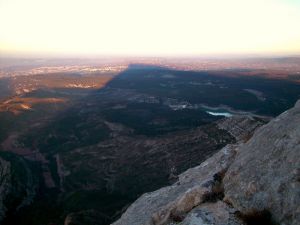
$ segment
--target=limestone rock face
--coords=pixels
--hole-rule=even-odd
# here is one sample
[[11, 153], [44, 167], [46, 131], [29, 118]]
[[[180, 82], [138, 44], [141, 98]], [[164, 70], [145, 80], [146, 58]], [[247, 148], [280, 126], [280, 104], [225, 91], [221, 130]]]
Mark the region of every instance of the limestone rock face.
[[[236, 137], [240, 137], [240, 143], [233, 145], [228, 145], [198, 166], [188, 170], [180, 175], [177, 183], [153, 192], [144, 194], [135, 202], [131, 205], [118, 221], [112, 225], [207, 225], [233, 225], [246, 224], [251, 220], [253, 224], [269, 224], [273, 222], [283, 225], [293, 225], [300, 224], [300, 100], [293, 108], [287, 111], [267, 124], [257, 129], [251, 138], [241, 137], [237, 131]], [[248, 140], [244, 144], [242, 140]]]
[[223, 224], [231, 225], [239, 225], [243, 224], [243, 222], [235, 216], [236, 210], [228, 205], [222, 201], [218, 201], [215, 203], [204, 203], [198, 206], [191, 211], [181, 223], [177, 223], [176, 225], [213, 225], [211, 224], [218, 225], [225, 225]]
[[37, 180], [35, 176], [32, 172], [27, 163], [23, 158], [13, 155], [13, 154], [1, 152], [0, 159], [0, 224], [4, 220], [7, 213], [10, 212], [12, 213], [17, 211], [21, 208], [25, 206], [30, 204], [34, 198], [35, 194], [35, 190], [37, 185]]
[[170, 186], [163, 188], [151, 193], [147, 193], [143, 195], [135, 202], [131, 205], [118, 221], [113, 224], [116, 225], [158, 225], [176, 222], [176, 218], [180, 218], [190, 211], [196, 206], [211, 199], [218, 198], [221, 193], [222, 195], [222, 188], [221, 181], [224, 174], [234, 158], [236, 151], [236, 145], [228, 145], [212, 157], [205, 161], [197, 167], [188, 170], [180, 175], [178, 182]]
[[241, 146], [235, 160], [227, 172], [223, 181], [225, 189], [225, 198], [237, 209], [245, 214], [255, 211], [261, 211], [265, 210], [269, 211], [275, 221], [281, 224], [300, 224], [300, 100], [294, 108], [287, 111], [256, 131], [253, 137], [245, 144]]
[[10, 188], [11, 184], [11, 167], [10, 163], [1, 158], [0, 159], [0, 180], [1, 178], [0, 187], [0, 221], [2, 221], [5, 215], [5, 213], [7, 209], [4, 203], [5, 198], [6, 198], [9, 193]]
[[259, 127], [263, 125], [268, 122], [270, 118], [265, 117], [261, 117], [241, 116], [234, 116], [232, 117], [223, 119], [217, 123], [218, 127], [227, 131], [234, 137], [238, 140], [246, 139], [250, 138], [255, 130]]

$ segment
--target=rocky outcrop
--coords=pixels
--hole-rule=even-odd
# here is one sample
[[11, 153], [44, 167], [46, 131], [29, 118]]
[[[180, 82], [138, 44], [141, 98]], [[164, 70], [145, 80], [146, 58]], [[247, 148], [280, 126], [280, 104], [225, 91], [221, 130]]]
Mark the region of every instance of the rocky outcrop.
[[20, 209], [25, 206], [30, 204], [33, 200], [35, 193], [37, 185], [37, 178], [35, 174], [33, 174], [31, 169], [27, 161], [22, 158], [10, 153], [0, 152], [0, 215], [0, 223], [4, 220], [7, 214], [12, 214]]
[[94, 210], [84, 210], [77, 212], [68, 214], [65, 219], [64, 224], [65, 225], [103, 225], [103, 222], [101, 222], [106, 220], [106, 223], [104, 224], [107, 224], [109, 220], [105, 215], [98, 211]]
[[4, 203], [4, 201], [7, 196], [9, 192], [11, 183], [10, 184], [11, 176], [11, 170], [10, 163], [1, 158], [0, 159], [0, 221], [2, 221], [5, 215], [5, 213], [7, 209]]
[[244, 224], [268, 224], [275, 223], [296, 225], [300, 223], [300, 125], [300, 100], [293, 109], [289, 110], [257, 130], [248, 142], [234, 145], [228, 145], [213, 156], [198, 166], [179, 175], [179, 180], [174, 184], [151, 193], [146, 193], [130, 206], [120, 219], [112, 225], [165, 225], [178, 224], [182, 225], [223, 224], [233, 225]]
[[217, 122], [218, 127], [225, 130], [238, 140], [247, 139], [249, 139], [252, 135], [255, 130], [266, 123], [271, 119], [267, 117], [262, 117], [242, 116], [234, 116], [232, 117], [226, 118], [221, 120]]
[[252, 213], [256, 211], [269, 211], [275, 221], [281, 224], [293, 224], [295, 225], [300, 223], [300, 100], [294, 108], [285, 112], [266, 125], [257, 130], [254, 135], [247, 143], [240, 147], [235, 160], [228, 170], [224, 179], [225, 195], [226, 201], [230, 202], [235, 208], [245, 214]]
[[180, 224], [183, 225], [212, 225], [210, 224], [218, 225], [222, 225], [226, 224], [231, 225], [239, 225], [243, 224], [243, 221], [236, 216], [236, 210], [232, 207], [222, 201], [218, 201], [216, 202], [210, 202], [204, 203], [196, 207], [192, 210], [191, 210]]
[[155, 224], [160, 225], [178, 221], [182, 218], [191, 210], [202, 203], [217, 199], [222, 197], [222, 178], [228, 167], [232, 162], [236, 153], [235, 145], [228, 145], [212, 157], [196, 167], [188, 170], [180, 175], [178, 182], [172, 185], [151, 193], [147, 193], [141, 196], [137, 201], [132, 204], [122, 216], [114, 225], [151, 225]]

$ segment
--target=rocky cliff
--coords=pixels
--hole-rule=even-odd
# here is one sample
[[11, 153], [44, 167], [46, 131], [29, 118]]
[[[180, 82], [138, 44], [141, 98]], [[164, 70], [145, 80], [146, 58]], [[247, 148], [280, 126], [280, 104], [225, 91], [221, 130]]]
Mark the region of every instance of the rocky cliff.
[[190, 169], [180, 175], [178, 181], [172, 185], [143, 195], [129, 207], [119, 220], [112, 225], [169, 225], [173, 224], [192, 225], [213, 224], [217, 225], [260, 224], [272, 224], [293, 225], [300, 224], [300, 100], [295, 107], [285, 112], [265, 125], [257, 129], [251, 138], [246, 138], [246, 143], [241, 142], [233, 145], [228, 145], [213, 156], [196, 167]]
[[33, 168], [30, 168], [30, 166], [28, 162], [22, 158], [13, 154], [5, 152], [0, 152], [0, 224], [6, 221], [3, 221], [7, 215], [12, 215], [20, 209], [25, 206], [30, 204], [33, 200], [36, 194], [37, 179], [36, 174], [32, 174]]
[[1, 176], [0, 187], [0, 194], [1, 192], [0, 199], [0, 221], [2, 221], [2, 220], [5, 215], [6, 210], [6, 206], [4, 204], [4, 200], [8, 194], [8, 191], [11, 184], [10, 183], [11, 174], [10, 171], [10, 163], [1, 158], [0, 159], [0, 172]]

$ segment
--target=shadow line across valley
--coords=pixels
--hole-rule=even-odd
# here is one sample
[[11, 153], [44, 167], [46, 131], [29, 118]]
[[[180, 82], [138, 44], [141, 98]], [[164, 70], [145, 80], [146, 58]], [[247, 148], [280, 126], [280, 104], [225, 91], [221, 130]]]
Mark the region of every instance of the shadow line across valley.
[[[5, 112], [7, 117], [18, 126], [18, 134], [14, 137], [12, 149], [4, 148], [5, 154], [16, 154], [26, 157], [26, 163], [32, 164], [37, 181], [36, 195], [30, 204], [17, 212], [11, 210], [3, 224], [62, 224], [67, 216], [78, 222], [89, 224], [108, 224], [117, 218], [128, 205], [145, 192], [152, 191], [176, 181], [177, 175], [189, 168], [198, 165], [226, 144], [235, 142], [235, 138], [226, 131], [218, 128], [217, 123], [223, 118], [220, 113], [261, 116], [276, 116], [292, 106], [300, 96], [300, 85], [292, 81], [266, 78], [259, 76], [239, 76], [239, 70], [224, 71], [185, 71], [150, 65], [132, 64], [118, 74], [98, 74], [89, 79], [84, 75], [77, 75], [76, 79], [65, 78], [63, 74], [47, 75], [45, 85], [41, 85], [37, 90], [24, 94], [22, 98], [68, 98], [68, 103], [57, 103], [55, 108], [52, 103], [32, 105], [32, 110], [28, 110], [16, 115]], [[83, 88], [93, 83], [93, 79], [99, 79], [97, 88]], [[71, 79], [72, 86], [67, 86], [68, 79]], [[49, 80], [53, 82], [52, 86], [46, 85]], [[106, 76], [101, 82], [101, 76]]]

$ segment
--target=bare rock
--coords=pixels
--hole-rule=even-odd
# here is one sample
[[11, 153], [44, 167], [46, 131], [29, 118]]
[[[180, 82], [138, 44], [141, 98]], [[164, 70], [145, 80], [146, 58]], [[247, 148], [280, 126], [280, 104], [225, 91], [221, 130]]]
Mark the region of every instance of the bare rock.
[[180, 224], [177, 223], [177, 225], [233, 225], [241, 225], [244, 223], [238, 218], [237, 218], [235, 214], [236, 210], [228, 205], [222, 201], [218, 201], [214, 203], [204, 203], [198, 206], [191, 211]]
[[250, 138], [255, 130], [259, 127], [263, 125], [268, 122], [270, 118], [264, 117], [243, 116], [232, 116], [234, 117], [225, 118], [217, 122], [218, 127], [227, 131], [234, 137], [239, 141], [242, 140], [246, 140]]
[[131, 205], [118, 221], [115, 222], [114, 225], [160, 225], [169, 223], [190, 211], [196, 206], [211, 199], [218, 198], [221, 193], [222, 195], [222, 188], [221, 181], [224, 174], [234, 158], [236, 151], [236, 145], [228, 145], [212, 157], [205, 161], [197, 167], [188, 170], [179, 176], [179, 181], [174, 184], [151, 193], [147, 193], [143, 195], [135, 202]]
[[266, 125], [257, 130], [248, 143], [241, 145], [235, 160], [227, 172], [223, 181], [225, 189], [225, 200], [229, 202], [242, 213], [246, 215], [252, 213], [266, 211], [270, 213], [274, 221], [283, 225], [288, 224], [295, 225], [300, 223], [300, 100], [295, 107], [285, 112]]
[[0, 159], [0, 221], [2, 221], [5, 215], [7, 209], [5, 205], [5, 199], [9, 193], [9, 192], [11, 188], [11, 167], [10, 163], [1, 158]]
[[9, 212], [12, 213], [16, 212], [23, 207], [30, 204], [33, 200], [37, 183], [37, 180], [35, 176], [32, 172], [27, 163], [24, 159], [20, 157], [10, 153], [5, 153], [1, 152], [0, 161], [0, 223], [4, 221], [7, 213]]
[[[132, 204], [122, 216], [114, 225], [172, 225], [176, 224], [185, 225], [202, 225], [206, 224], [219, 225], [260, 224], [269, 224], [273, 222], [283, 225], [295, 225], [300, 223], [300, 100], [293, 108], [287, 111], [267, 124], [257, 129], [253, 137], [241, 136], [245, 131], [239, 132], [238, 125], [228, 126], [223, 124], [223, 129], [231, 130], [240, 143], [233, 145], [228, 145], [198, 166], [188, 170], [179, 176], [179, 181], [172, 185], [151, 193], [145, 194]], [[240, 120], [243, 129], [248, 124], [249, 135], [258, 126], [256, 122], [249, 118]], [[244, 144], [242, 140], [248, 141]]]

